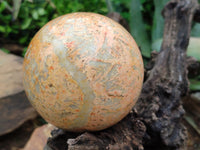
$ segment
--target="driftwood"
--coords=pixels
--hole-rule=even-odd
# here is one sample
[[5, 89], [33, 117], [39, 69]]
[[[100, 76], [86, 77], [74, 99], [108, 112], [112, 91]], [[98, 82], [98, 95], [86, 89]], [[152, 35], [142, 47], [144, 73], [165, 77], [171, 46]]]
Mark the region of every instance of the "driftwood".
[[154, 68], [152, 69], [148, 78], [144, 85], [142, 94], [139, 103], [137, 103], [136, 109], [139, 115], [145, 123], [150, 139], [144, 141], [148, 141], [147, 145], [152, 146], [160, 147], [173, 148], [177, 149], [179, 148], [183, 149], [187, 137], [186, 128], [182, 125], [181, 120], [184, 113], [184, 110], [181, 103], [181, 98], [187, 94], [188, 90], [188, 86], [186, 58], [186, 50], [188, 45], [190, 34], [191, 25], [194, 13], [198, 5], [197, 1], [193, 0], [189, 1], [185, 0], [179, 1], [174, 1], [169, 2], [165, 7], [163, 11], [163, 15], [165, 19], [164, 40], [162, 44], [161, 51], [156, 59]]
[[186, 52], [190, 36], [191, 26], [194, 14], [197, 12], [199, 6], [197, 0], [172, 0], [164, 6], [163, 15], [165, 19], [164, 36], [160, 53], [154, 57], [155, 64], [149, 72], [148, 70], [147, 78], [143, 86], [143, 89], [140, 97], [132, 112], [120, 122], [111, 128], [98, 132], [72, 133], [66, 132], [60, 129], [52, 131], [53, 137], [48, 140], [47, 145], [50, 149], [57, 150], [68, 149], [72, 150], [81, 149], [87, 150], [104, 149], [136, 149], [140, 150], [147, 149], [185, 149], [187, 138], [187, 131], [181, 122], [184, 114], [184, 110], [182, 106], [181, 98], [187, 94], [188, 90], [188, 86]]

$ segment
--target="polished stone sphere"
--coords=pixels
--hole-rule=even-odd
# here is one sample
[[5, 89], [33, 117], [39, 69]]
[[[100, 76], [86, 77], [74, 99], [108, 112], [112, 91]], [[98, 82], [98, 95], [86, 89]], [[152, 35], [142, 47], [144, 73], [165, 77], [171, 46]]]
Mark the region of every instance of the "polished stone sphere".
[[115, 124], [125, 117], [130, 111], [136, 102], [140, 94], [142, 86], [144, 73], [142, 57], [137, 45], [131, 35], [120, 25], [114, 21], [104, 16], [93, 13], [86, 13], [82, 12], [69, 14], [59, 17], [49, 22], [37, 32], [30, 43], [26, 53], [23, 66], [24, 72], [24, 85], [27, 96], [33, 106], [45, 120], [54, 125], [65, 130], [74, 132], [89, 131], [98, 131], [109, 127]]

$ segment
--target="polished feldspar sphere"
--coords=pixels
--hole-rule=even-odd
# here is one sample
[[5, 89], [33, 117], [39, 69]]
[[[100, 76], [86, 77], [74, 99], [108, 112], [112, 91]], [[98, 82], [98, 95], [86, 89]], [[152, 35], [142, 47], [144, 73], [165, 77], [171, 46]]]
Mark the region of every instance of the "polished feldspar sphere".
[[60, 128], [75, 132], [84, 131], [95, 131], [104, 129], [115, 124], [128, 114], [138, 99], [142, 87], [143, 77], [143, 63], [140, 52], [134, 40], [128, 32], [120, 25], [114, 21], [102, 15], [91, 13], [72, 13], [57, 18], [49, 22], [36, 34], [29, 45], [25, 56], [23, 68], [24, 70], [24, 85], [27, 96], [33, 106], [45, 120]]

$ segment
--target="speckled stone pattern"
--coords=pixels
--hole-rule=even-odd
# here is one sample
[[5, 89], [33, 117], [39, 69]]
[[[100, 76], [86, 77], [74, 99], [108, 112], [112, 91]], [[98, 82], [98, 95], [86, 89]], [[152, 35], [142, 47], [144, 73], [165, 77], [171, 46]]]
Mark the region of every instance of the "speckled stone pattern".
[[24, 68], [24, 84], [27, 96], [32, 104], [45, 120], [60, 128], [76, 132], [88, 130], [93, 131], [102, 130], [115, 124], [126, 116], [137, 101], [142, 87], [143, 77], [143, 63], [140, 52], [134, 40], [131, 36], [121, 25], [106, 17], [98, 14], [90, 13], [72, 13], [56, 18], [45, 25], [34, 37], [29, 45], [24, 61], [23, 70]]

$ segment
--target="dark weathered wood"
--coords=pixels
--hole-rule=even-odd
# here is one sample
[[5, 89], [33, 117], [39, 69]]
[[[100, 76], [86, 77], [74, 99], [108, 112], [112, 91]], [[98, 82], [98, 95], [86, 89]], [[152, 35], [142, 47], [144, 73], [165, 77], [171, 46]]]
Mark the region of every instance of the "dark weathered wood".
[[165, 19], [165, 24], [163, 41], [160, 53], [154, 57], [155, 64], [150, 67], [147, 80], [145, 81], [141, 95], [136, 105], [133, 109], [133, 112], [116, 125], [103, 131], [90, 133], [79, 133], [81, 134], [65, 132], [59, 129], [54, 131], [53, 137], [48, 140], [48, 146], [54, 149], [71, 149], [86, 149], [137, 149], [141, 150], [145, 148], [146, 149], [184, 149], [187, 137], [186, 129], [181, 122], [184, 114], [184, 110], [180, 99], [188, 93], [188, 86], [186, 58], [186, 50], [188, 45], [190, 34], [192, 20], [195, 12], [198, 6], [197, 0], [171, 0], [165, 7], [163, 11], [163, 15]]
[[158, 140], [159, 142], [159, 147], [179, 149], [183, 149], [187, 137], [186, 128], [182, 125], [181, 120], [184, 114], [184, 110], [181, 102], [181, 98], [187, 94], [188, 90], [188, 86], [186, 58], [186, 50], [188, 45], [190, 34], [191, 26], [193, 15], [198, 5], [197, 1], [193, 0], [171, 0], [165, 7], [163, 11], [163, 15], [165, 19], [165, 24], [163, 41], [161, 51], [157, 57], [155, 61], [155, 65], [151, 71], [149, 77], [146, 82], [145, 82], [140, 100], [137, 104], [136, 108], [140, 117], [144, 121], [147, 128], [147, 133], [150, 138], [147, 144], [149, 147], [154, 146], [158, 147]]
[[[188, 73], [188, 77], [191, 78], [198, 77], [196, 76], [200, 75], [200, 62], [193, 57], [187, 56], [186, 62]], [[150, 73], [150, 72], [154, 66], [155, 65], [156, 57], [158, 56], [158, 52], [154, 51], [151, 53], [152, 57], [151, 55], [151, 59], [148, 63], [145, 68], [145, 73], [147, 79], [148, 77]]]
[[131, 113], [120, 122], [114, 126], [108, 129], [98, 132], [87, 132], [80, 134], [82, 133], [72, 133], [66, 132], [60, 129], [55, 130], [52, 132], [53, 136], [51, 139], [50, 137], [47, 144], [50, 147], [54, 150], [63, 150], [68, 148], [70, 150], [82, 150], [111, 149], [135, 149], [142, 150], [143, 148], [142, 144], [142, 140], [145, 134], [146, 128], [144, 124], [139, 120], [135, 117], [133, 113]]

